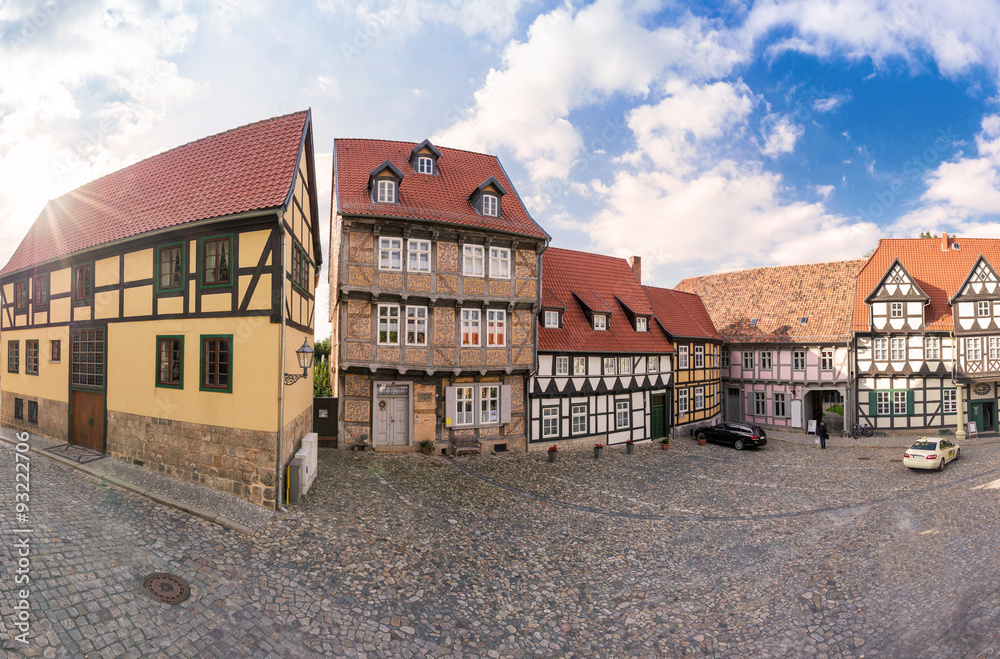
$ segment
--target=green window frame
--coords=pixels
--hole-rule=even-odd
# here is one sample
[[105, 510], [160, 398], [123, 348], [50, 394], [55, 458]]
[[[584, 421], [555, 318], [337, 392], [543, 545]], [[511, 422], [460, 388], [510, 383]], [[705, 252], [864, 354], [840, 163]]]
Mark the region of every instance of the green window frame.
[[154, 266], [155, 270], [154, 279], [157, 293], [170, 293], [183, 292], [185, 283], [187, 269], [185, 256], [187, 251], [186, 244], [182, 242], [157, 247], [157, 256]]
[[14, 283], [14, 305], [15, 311], [27, 311], [28, 283], [27, 279], [22, 280], [19, 280]]
[[8, 340], [8, 372], [13, 373], [19, 373], [19, 340]]
[[25, 375], [39, 375], [39, 340], [25, 340]]
[[231, 393], [233, 385], [233, 362], [232, 357], [233, 335], [200, 335], [200, 341], [201, 365], [199, 378], [200, 390]]
[[180, 335], [157, 335], [156, 340], [156, 387], [183, 389], [184, 361], [184, 337]]
[[73, 267], [72, 298], [74, 304], [88, 304], [93, 300], [94, 286], [94, 281], [93, 277], [94, 267], [94, 263], [86, 263]]
[[293, 242], [292, 249], [292, 279], [293, 285], [302, 290], [308, 293], [308, 288], [309, 262], [304, 250], [297, 243]]
[[202, 288], [214, 288], [231, 287], [233, 283], [233, 248], [234, 242], [232, 234], [203, 238], [199, 244], [199, 267], [200, 275], [199, 280]]
[[49, 273], [45, 273], [40, 275], [36, 275], [32, 280], [32, 287], [33, 307], [36, 309], [46, 309], [49, 305]]
[[[869, 416], [884, 417], [905, 417], [912, 416], [914, 412], [914, 403], [913, 392], [908, 389], [881, 389], [869, 392]], [[886, 413], [879, 413], [877, 409], [877, 396], [880, 392], [888, 394], [888, 399], [889, 411]], [[896, 393], [905, 393], [905, 413], [895, 411]]]

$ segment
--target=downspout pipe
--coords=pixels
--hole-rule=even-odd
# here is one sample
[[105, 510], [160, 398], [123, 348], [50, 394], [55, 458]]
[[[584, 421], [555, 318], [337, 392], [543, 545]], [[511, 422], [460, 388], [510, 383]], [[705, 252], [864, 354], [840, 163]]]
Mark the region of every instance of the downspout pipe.
[[280, 328], [279, 351], [280, 357], [278, 409], [278, 420], [276, 461], [277, 475], [277, 489], [275, 498], [276, 510], [286, 511], [283, 499], [285, 484], [283, 458], [284, 420], [284, 375], [285, 371], [286, 313], [286, 281], [285, 268], [286, 236], [281, 215], [278, 215], [278, 225], [281, 236], [280, 245], [280, 256], [277, 261], [281, 284], [280, 289]]

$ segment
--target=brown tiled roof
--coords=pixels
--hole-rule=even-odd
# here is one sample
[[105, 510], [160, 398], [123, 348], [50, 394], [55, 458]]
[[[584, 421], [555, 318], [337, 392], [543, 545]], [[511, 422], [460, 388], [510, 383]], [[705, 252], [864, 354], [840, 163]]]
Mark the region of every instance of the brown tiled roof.
[[[620, 258], [550, 247], [543, 254], [543, 287], [566, 305], [560, 329], [539, 327], [539, 351], [554, 351], [606, 353], [672, 353], [672, 346], [666, 335], [651, 318], [648, 324], [649, 331], [637, 332], [629, 320], [620, 300], [628, 300], [629, 307], [642, 309], [638, 315], [652, 314], [648, 300], [627, 262]], [[607, 331], [594, 331], [585, 313], [581, 298], [589, 304], [598, 304], [597, 300], [604, 302], [611, 314], [607, 321]]]
[[644, 291], [658, 320], [673, 337], [714, 339], [722, 342], [722, 338], [716, 329], [704, 304], [698, 295], [670, 289], [647, 286], [642, 286]]
[[[436, 174], [420, 174], [413, 171], [410, 160], [415, 143], [368, 139], [336, 139], [335, 144], [335, 180], [337, 212], [342, 214], [414, 218], [498, 230], [548, 239], [548, 235], [528, 214], [496, 156], [440, 147]], [[399, 188], [399, 204], [372, 203], [368, 186], [372, 170], [388, 159], [404, 176]], [[492, 176], [507, 191], [500, 198], [500, 214], [498, 218], [480, 215], [470, 203], [469, 197]]]
[[[760, 268], [685, 279], [676, 286], [677, 290], [697, 294], [703, 302], [715, 326], [725, 341], [732, 343], [799, 343], [823, 341], [847, 341], [849, 337], [851, 313], [855, 287], [855, 277], [866, 261], [860, 260]], [[805, 324], [800, 321], [804, 317], [808, 318]]]
[[[1000, 239], [946, 237], [939, 238], [895, 239], [881, 239], [877, 248], [859, 273], [853, 303], [852, 331], [865, 332], [870, 330], [868, 305], [864, 301], [879, 283], [895, 260], [899, 261], [920, 287], [930, 298], [930, 304], [925, 307], [925, 327], [930, 330], [948, 331], [953, 329], [953, 316], [948, 301], [958, 290], [981, 255], [995, 268], [1000, 268]], [[941, 249], [945, 240], [948, 249]], [[954, 250], [956, 243], [960, 248]]]
[[0, 274], [4, 275], [81, 251], [148, 232], [207, 219], [282, 207], [289, 197], [297, 170], [299, 153], [308, 128], [310, 113], [303, 111], [240, 127], [195, 141], [151, 157], [91, 182], [49, 202], [34, 223]]

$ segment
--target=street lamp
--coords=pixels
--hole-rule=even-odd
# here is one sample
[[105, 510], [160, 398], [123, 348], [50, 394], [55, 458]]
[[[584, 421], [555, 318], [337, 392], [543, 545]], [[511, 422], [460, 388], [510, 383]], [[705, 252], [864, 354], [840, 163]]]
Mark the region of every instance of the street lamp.
[[307, 376], [308, 369], [313, 365], [314, 355], [314, 349], [310, 347], [306, 338], [302, 346], [296, 350], [296, 354], [299, 365], [303, 370], [302, 375], [284, 373], [284, 381], [285, 385], [290, 385], [299, 379]]

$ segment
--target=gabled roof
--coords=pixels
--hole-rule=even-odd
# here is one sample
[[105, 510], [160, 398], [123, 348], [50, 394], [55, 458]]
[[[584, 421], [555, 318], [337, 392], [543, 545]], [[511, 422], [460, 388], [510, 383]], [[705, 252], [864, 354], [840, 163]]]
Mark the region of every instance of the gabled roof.
[[503, 195], [500, 199], [500, 218], [477, 214], [468, 198], [483, 182], [493, 176], [506, 191], [515, 190], [498, 159], [491, 155], [440, 147], [441, 156], [437, 160], [438, 176], [410, 176], [400, 188], [399, 204], [381, 204], [372, 202], [367, 189], [369, 174], [375, 166], [388, 159], [399, 168], [403, 168], [411, 157], [415, 143], [365, 139], [336, 139], [334, 146], [334, 185], [338, 213], [346, 215], [411, 218], [513, 233], [549, 240], [549, 236], [530, 216], [516, 193]]
[[883, 285], [894, 286], [899, 285], [899, 282], [891, 282], [889, 281], [897, 267], [902, 271], [909, 281], [909, 284], [901, 284], [912, 286], [917, 296], [929, 301], [929, 297], [923, 290], [897, 258], [893, 262], [886, 270], [882, 277], [865, 299], [865, 302], [870, 303], [875, 299], [879, 290]]
[[385, 160], [371, 171], [369, 175], [369, 184], [371, 179], [377, 176], [385, 170], [387, 169], [398, 179], [402, 180], [404, 176], [401, 170], [388, 159]]
[[438, 159], [441, 155], [441, 151], [430, 142], [428, 138], [415, 145], [411, 151], [411, 157], [415, 156], [422, 150], [426, 148], [428, 150]]
[[[606, 313], [622, 307], [616, 296], [628, 298], [632, 304], [649, 306], [642, 289], [627, 262], [620, 258], [549, 247], [542, 255], [543, 297], [546, 291], [562, 300], [586, 300], [587, 305], [603, 305], [597, 313]], [[603, 353], [672, 353], [671, 343], [666, 333], [655, 323], [649, 323], [649, 332], [636, 332], [625, 313], [612, 313], [607, 320], [607, 331], [593, 330], [581, 303], [571, 302], [565, 307], [560, 328], [539, 327], [539, 351], [553, 351]]]
[[506, 190], [494, 176], [491, 176], [480, 184], [470, 195], [470, 197], [477, 192], [481, 192], [491, 186], [495, 188], [501, 196], [507, 194]]
[[[982, 254], [976, 260], [968, 274], [955, 291], [949, 298], [949, 304], [953, 304], [956, 299], [961, 296], [967, 285], [971, 283], [973, 278], [976, 274], [982, 264], [984, 272], [990, 272], [992, 277], [996, 277], [996, 270]], [[987, 288], [987, 292], [991, 294], [999, 292], [995, 287], [991, 289]], [[977, 292], [973, 293], [977, 295], [981, 293]]]
[[983, 256], [991, 263], [1000, 263], [1000, 239], [943, 237], [939, 238], [881, 239], [875, 251], [858, 274], [851, 325], [852, 332], [870, 332], [869, 308], [865, 300], [891, 265], [897, 259], [930, 299], [930, 303], [924, 307], [926, 329], [934, 331], [949, 331], [953, 329], [953, 318], [949, 300], [958, 291], [979, 258]]
[[571, 289], [570, 291], [573, 296], [592, 313], [597, 314], [609, 314], [613, 313], [613, 309], [601, 296], [594, 292], [589, 290], [577, 290]]
[[[311, 160], [311, 115], [308, 110], [247, 125], [195, 141], [151, 157], [100, 178], [48, 202], [0, 274], [5, 275], [79, 252], [146, 233], [209, 219], [282, 208], [290, 201], [302, 147], [309, 140], [306, 156]], [[320, 257], [318, 227], [313, 242]], [[318, 212], [314, 207], [312, 216], [318, 220]]]
[[[858, 260], [802, 265], [767, 267], [685, 279], [676, 286], [677, 290], [698, 295], [706, 307], [713, 323], [724, 340], [731, 343], [780, 343], [839, 342], [848, 340], [852, 305], [855, 291], [855, 276], [866, 261]], [[809, 318], [806, 324], [801, 323], [802, 316]]]
[[694, 294], [671, 289], [648, 286], [642, 287], [658, 321], [674, 337], [721, 340], [722, 336], [718, 333], [706, 308], [699, 296]]
[[653, 311], [645, 294], [639, 295], [632, 291], [616, 292], [615, 297], [621, 305], [627, 309], [634, 316], [653, 316]]

